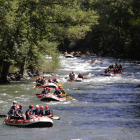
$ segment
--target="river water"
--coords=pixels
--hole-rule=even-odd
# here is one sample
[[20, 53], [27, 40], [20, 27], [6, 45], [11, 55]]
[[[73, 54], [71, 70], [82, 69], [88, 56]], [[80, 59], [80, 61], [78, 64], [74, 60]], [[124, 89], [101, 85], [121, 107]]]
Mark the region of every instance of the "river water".
[[[54, 124], [52, 128], [21, 128], [10, 126], [4, 125], [3, 122], [4, 118], [0, 118], [0, 140], [22, 140], [27, 139], [42, 140], [46, 139], [63, 140], [140, 140], [140, 88], [136, 88], [137, 85], [140, 84], [140, 65], [135, 63], [131, 60], [122, 59], [118, 59], [110, 57], [87, 56], [80, 58], [65, 58], [61, 57], [61, 63], [62, 67], [57, 71], [57, 75], [55, 76], [46, 75], [46, 79], [56, 77], [63, 86], [68, 96], [72, 96], [74, 99], [69, 101], [61, 102], [47, 102], [41, 101], [35, 97], [35, 93], [41, 93], [43, 89], [34, 89], [32, 85], [36, 83], [35, 82], [36, 76], [27, 81], [17, 82], [11, 84], [5, 85], [0, 85], [0, 114], [7, 114], [11, 105], [12, 105], [13, 100], [17, 100], [18, 104], [22, 103], [24, 106], [24, 112], [30, 104], [37, 105], [35, 104], [44, 105], [49, 105], [51, 110], [53, 110], [55, 116], [59, 116], [61, 120], [53, 120]], [[124, 75], [111, 76], [111, 77], [101, 75], [106, 67], [107, 67], [111, 64], [115, 64], [115, 62], [120, 63], [125, 67], [124, 71]], [[88, 78], [83, 81], [85, 82], [68, 82], [64, 77], [69, 75], [70, 71], [74, 71], [77, 75], [80, 71], [84, 76]], [[92, 58], [91, 57], [98, 59], [104, 60], [103, 64], [98, 63], [96, 64], [91, 64], [87, 62]]]

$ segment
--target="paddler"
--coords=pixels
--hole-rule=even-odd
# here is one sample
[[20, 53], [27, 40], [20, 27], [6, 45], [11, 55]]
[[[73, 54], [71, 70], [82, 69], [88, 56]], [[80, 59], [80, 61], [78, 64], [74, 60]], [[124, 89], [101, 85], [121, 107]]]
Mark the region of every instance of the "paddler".
[[53, 110], [52, 112], [49, 108], [49, 106], [45, 106], [45, 116], [52, 117], [53, 117]]
[[17, 110], [17, 116], [21, 117], [20, 118], [20, 119], [24, 119], [23, 108], [23, 104], [20, 104], [19, 108]]
[[75, 79], [75, 73], [72, 71], [69, 75], [69, 79], [71, 80]]
[[52, 82], [57, 85], [58, 83], [57, 78], [54, 78]]
[[48, 80], [48, 83], [52, 83], [52, 81], [50, 77]]
[[29, 107], [26, 111], [25, 113], [26, 117], [26, 120], [30, 119], [30, 116], [33, 115], [33, 108], [34, 106], [33, 105], [29, 105]]
[[37, 108], [33, 110], [34, 115], [37, 116], [38, 116], [40, 111], [39, 106], [40, 105], [36, 105], [35, 108]]
[[83, 74], [81, 73], [79, 73], [78, 78], [82, 78], [83, 80]]
[[40, 115], [41, 116], [45, 116], [45, 113], [44, 106], [40, 106], [39, 116]]
[[15, 117], [17, 113], [16, 105], [15, 103], [9, 111], [8, 114], [10, 118], [11, 118]]
[[58, 89], [56, 86], [55, 91], [53, 94], [60, 98], [62, 93], [59, 89], [59, 87]]
[[58, 88], [62, 94], [66, 94], [64, 90], [63, 91], [63, 86], [62, 88], [60, 84]]

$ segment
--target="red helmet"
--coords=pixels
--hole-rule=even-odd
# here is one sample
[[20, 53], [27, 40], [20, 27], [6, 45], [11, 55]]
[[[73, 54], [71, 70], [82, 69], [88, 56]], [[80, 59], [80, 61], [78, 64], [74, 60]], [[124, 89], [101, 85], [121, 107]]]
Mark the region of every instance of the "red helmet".
[[23, 107], [23, 104], [20, 104], [20, 107]]
[[40, 78], [35, 78], [38, 80]]
[[46, 89], [45, 87], [44, 90]]
[[29, 105], [29, 108], [33, 109], [31, 108], [35, 107], [33, 105]]
[[71, 75], [73, 74], [71, 73], [70, 73]]
[[79, 73], [79, 75], [82, 75], [82, 73]]
[[48, 87], [44, 88], [46, 89], [50, 88]]
[[57, 78], [54, 78], [54, 80], [57, 80]]
[[40, 106], [40, 110], [43, 110], [44, 108], [44, 106]]
[[45, 106], [45, 108], [49, 108], [49, 106]]

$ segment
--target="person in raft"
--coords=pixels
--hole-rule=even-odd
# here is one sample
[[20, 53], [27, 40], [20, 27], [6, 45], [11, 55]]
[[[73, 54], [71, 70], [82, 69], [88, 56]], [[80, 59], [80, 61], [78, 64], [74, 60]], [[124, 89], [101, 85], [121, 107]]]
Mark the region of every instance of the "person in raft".
[[83, 74], [81, 73], [79, 73], [78, 78], [82, 78], [83, 80]]
[[76, 79], [75, 78], [75, 73], [72, 71], [69, 75], [70, 80]]
[[60, 84], [58, 88], [62, 94], [66, 94], [64, 90], [63, 91], [63, 86], [62, 88]]
[[31, 119], [31, 115], [33, 115], [33, 108], [34, 106], [33, 105], [29, 105], [29, 107], [26, 111], [25, 113], [26, 117], [26, 120]]
[[53, 83], [57, 85], [58, 83], [57, 78], [54, 78], [52, 81]]
[[54, 96], [55, 95], [60, 98], [61, 98], [61, 94], [63, 93], [59, 90], [60, 89], [56, 87], [54, 92]]
[[50, 77], [48, 80], [48, 83], [52, 83], [52, 81]]
[[39, 116], [45, 116], [45, 113], [44, 106], [40, 106]]
[[45, 106], [45, 116], [52, 117], [53, 117], [53, 110], [52, 112], [49, 108], [49, 106]]
[[9, 111], [8, 114], [10, 118], [14, 118], [17, 114], [16, 104], [15, 103]]
[[40, 111], [39, 106], [40, 105], [36, 105], [34, 110], [33, 111], [34, 115], [37, 116], [38, 116]]
[[20, 104], [19, 108], [17, 110], [17, 115], [21, 118], [19, 119], [24, 119], [23, 108], [23, 104]]

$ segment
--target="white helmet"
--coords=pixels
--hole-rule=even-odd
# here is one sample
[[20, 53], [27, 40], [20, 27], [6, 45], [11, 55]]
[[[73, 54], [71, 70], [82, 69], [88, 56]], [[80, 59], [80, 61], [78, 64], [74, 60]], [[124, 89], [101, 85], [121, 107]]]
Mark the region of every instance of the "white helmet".
[[16, 104], [17, 102], [18, 101], [13, 101], [13, 104]]
[[36, 108], [39, 108], [39, 105], [36, 105]]

